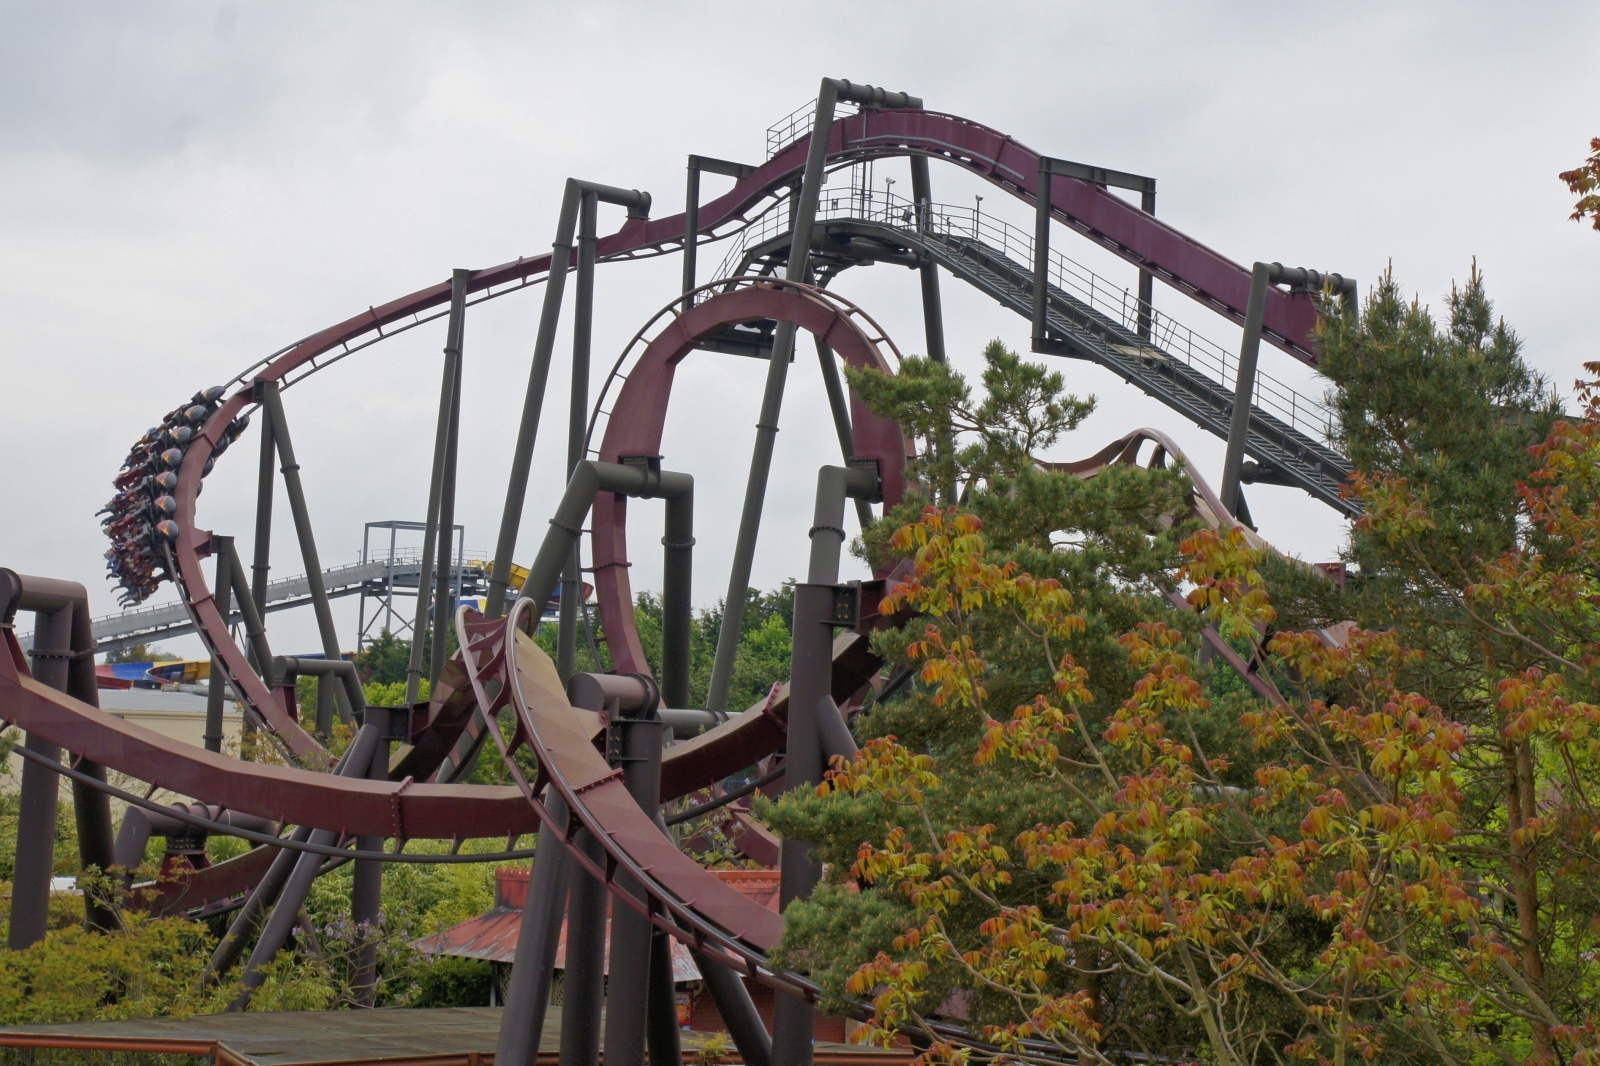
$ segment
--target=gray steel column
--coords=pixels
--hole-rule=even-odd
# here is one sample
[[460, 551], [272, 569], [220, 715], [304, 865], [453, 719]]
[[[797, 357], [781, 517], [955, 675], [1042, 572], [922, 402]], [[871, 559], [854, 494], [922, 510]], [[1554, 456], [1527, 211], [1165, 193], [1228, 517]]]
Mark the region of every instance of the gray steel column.
[[[599, 1058], [604, 991], [605, 931], [609, 892], [595, 877], [573, 862], [568, 906], [559, 1066], [596, 1066]], [[594, 864], [604, 869], [607, 862], [602, 845], [587, 830], [579, 830], [576, 843]]]
[[[237, 960], [250, 937], [261, 914], [276, 900], [294, 867], [300, 853], [287, 848], [279, 848], [267, 872], [247, 897], [243, 906], [235, 915], [226, 933], [213, 952], [202, 977], [202, 986], [208, 986], [212, 980], [226, 972]], [[309, 841], [312, 830], [307, 826], [299, 826], [294, 830], [289, 839], [299, 844]]]
[[[251, 596], [259, 618], [266, 613], [270, 566], [270, 544], [271, 540], [276, 451], [271, 419], [263, 405], [261, 410], [260, 425], [261, 440], [252, 571], [250, 584]], [[270, 686], [270, 659], [265, 661], [258, 660], [253, 665]]]
[[1037, 352], [1047, 349], [1047, 322], [1049, 247], [1053, 174], [1047, 158], [1041, 156], [1037, 175], [1036, 218], [1034, 242], [1033, 273], [1032, 349]]
[[513, 553], [515, 549], [555, 337], [566, 274], [571, 262], [573, 234], [578, 218], [580, 199], [586, 193], [594, 193], [597, 200], [626, 207], [631, 218], [647, 218], [652, 198], [647, 193], [568, 178], [560, 214], [526, 397], [522, 414], [486, 605], [486, 616], [493, 618], [503, 615]]
[[549, 1003], [553, 964], [566, 909], [571, 864], [555, 826], [567, 824], [568, 807], [552, 788], [546, 791], [546, 807], [554, 823], [542, 824], [518, 937], [517, 948], [494, 1060], [503, 1066], [534, 1066]]
[[[352, 986], [358, 1007], [373, 1007], [376, 994], [377, 925], [381, 916], [381, 897], [384, 862], [375, 860], [354, 860], [351, 912], [351, 921], [355, 927], [358, 944]], [[364, 776], [371, 780], [384, 781], [388, 780], [389, 735], [392, 731], [391, 712], [385, 708], [367, 707], [363, 713], [363, 728], [371, 727], [379, 734]], [[364, 835], [356, 838], [356, 849], [364, 851], [383, 851], [385, 837]]]
[[[792, 323], [779, 321], [775, 331], [749, 475], [707, 699], [706, 709], [724, 712], [740, 640], [748, 585], [764, 502], [788, 368], [793, 350], [796, 326]], [[840, 83], [826, 77], [821, 83], [803, 180], [791, 231], [790, 250], [785, 272], [786, 281], [802, 282], [807, 279], [809, 249]]]
[[486, 616], [498, 618], [504, 613], [506, 595], [537, 434], [566, 278], [571, 259], [573, 234], [577, 219], [581, 188], [575, 179], [567, 180], [546, 282], [546, 289], [519, 428], [486, 603]]
[[[822, 467], [818, 475], [807, 582], [795, 588], [786, 766], [786, 788], [809, 789], [821, 782], [824, 768], [819, 706], [831, 696], [834, 599], [844, 535], [841, 525], [846, 497], [876, 495], [879, 480], [873, 471], [859, 468]], [[816, 1012], [814, 1006], [798, 998], [785, 995], [776, 999], [773, 1040], [775, 1066], [806, 1066], [810, 1063]], [[812, 846], [804, 841], [785, 839], [780, 846], [780, 907], [809, 896], [821, 877], [821, 865], [811, 859]]]
[[[847, 463], [854, 457], [853, 432], [847, 396], [833, 350], [820, 338], [814, 338], [825, 387], [843, 459]], [[857, 514], [862, 529], [866, 528], [873, 520], [870, 504], [863, 500], [856, 500]]]
[[[919, 265], [919, 270], [927, 352], [928, 358], [941, 363], [946, 362], [946, 355], [942, 319], [942, 309], [937, 264], [930, 258]], [[916, 223], [919, 232], [927, 233], [931, 225], [927, 215], [931, 210], [931, 186], [928, 158], [920, 155], [910, 157], [912, 188]]]
[[[24, 761], [19, 796], [19, 809], [8, 947], [18, 951], [44, 939], [47, 931], [50, 885], [53, 869], [60, 775], [42, 764]], [[70, 603], [51, 611], [37, 611], [31, 669], [35, 681], [63, 691], [67, 686], [73, 610]], [[23, 742], [26, 748], [56, 763], [60, 760], [61, 748], [29, 733]]]
[[646, 1041], [650, 1066], [682, 1066], [682, 1054], [671, 953], [671, 935], [658, 928], [652, 931], [650, 944], [649, 979]]
[[[578, 462], [584, 458], [584, 441], [589, 410], [589, 393], [598, 199], [594, 193], [587, 191], [581, 199], [577, 244], [577, 263], [573, 325], [573, 348], [570, 387], [568, 439], [566, 473], [569, 479]], [[564, 683], [575, 670], [578, 616], [582, 594], [581, 581], [581, 538], [573, 546], [564, 568], [561, 590], [556, 662], [558, 674]], [[595, 662], [593, 669], [600, 670], [600, 664]]]
[[[222, 748], [226, 682], [219, 658], [213, 655], [208, 682], [206, 721], [203, 739], [207, 751], [220, 752]], [[233, 551], [233, 538], [214, 534], [212, 538], [212, 552], [215, 562], [215, 571], [213, 599], [226, 627], [230, 622], [232, 610], [231, 604], [233, 585], [231, 566]]]
[[1236, 380], [1235, 394], [1219, 495], [1220, 501], [1231, 517], [1237, 517], [1240, 493], [1240, 477], [1249, 427], [1266, 296], [1272, 280], [1272, 264], [1258, 262], [1252, 267], [1251, 284]]
[[457, 268], [452, 277], [452, 303], [447, 358], [453, 365], [449, 422], [437, 523], [438, 558], [434, 568], [434, 581], [432, 643], [429, 676], [430, 686], [435, 686], [443, 669], [452, 621], [452, 560], [455, 553], [455, 506], [461, 395], [463, 372], [464, 308], [470, 271]]
[[676, 708], [688, 708], [691, 669], [692, 621], [692, 573], [694, 538], [694, 497], [692, 480], [687, 489], [667, 500], [663, 543], [664, 551], [661, 691], [664, 706]]
[[[772, 1066], [774, 1039], [768, 1033], [746, 985], [738, 973], [698, 952], [692, 952], [693, 959], [702, 976], [745, 1066]], [[779, 995], [776, 1001], [780, 1004], [788, 1000], [788, 996]]]
[[[687, 166], [687, 184], [685, 200], [685, 230], [682, 278], [680, 288], [686, 295], [696, 287], [697, 267], [698, 220], [700, 168], [697, 157], [690, 155]], [[692, 301], [686, 296], [682, 304], [682, 310], [686, 312], [692, 307]]]
[[[341, 654], [301, 480], [299, 464], [296, 459], [279, 392], [279, 382], [270, 380], [257, 382], [263, 404], [271, 420], [282, 473], [307, 575], [307, 580], [325, 656], [330, 660], [338, 660]], [[334, 692], [341, 718], [347, 722], [353, 720], [350, 701], [341, 688]]]
[[[622, 901], [614, 899], [612, 909], [604, 1044], [607, 1066], [644, 1066], [647, 1013], [651, 988], [652, 921]], [[652, 706], [643, 720], [626, 716], [631, 712], [614, 717], [611, 728], [621, 730], [620, 758], [627, 790], [646, 812], [654, 817], [659, 806], [663, 727]], [[645, 901], [644, 889], [629, 875], [618, 873], [619, 886], [635, 898]]]
[[[1153, 274], [1147, 270], [1140, 270], [1139, 275], [1137, 330], [1139, 336], [1147, 341], [1151, 339], [1153, 315]], [[1153, 178], [1150, 187], [1141, 190], [1141, 210], [1154, 217], [1156, 198]]]
[[[243, 567], [235, 546], [229, 537], [226, 549], [230, 564], [228, 569], [233, 588], [233, 597], [237, 602], [245, 626], [248, 646], [261, 677], [268, 688], [275, 687], [273, 659], [265, 632], [263, 619], [251, 589], [246, 585]], [[269, 420], [263, 419], [264, 425]]]
[[[260, 969], [275, 956], [296, 924], [298, 913], [314, 880], [322, 870], [324, 856], [307, 852], [298, 854], [273, 910], [245, 966], [243, 977], [244, 989], [228, 1007], [227, 1012], [243, 1011], [253, 992], [264, 980]], [[365, 777], [381, 736], [375, 726], [368, 724], [361, 727], [337, 771], [341, 776]], [[340, 835], [336, 830], [316, 829], [309, 835], [309, 843], [321, 846], [334, 846]]]
[[[420, 698], [420, 683], [423, 673], [424, 634], [428, 632], [428, 621], [433, 589], [433, 570], [439, 531], [438, 514], [446, 467], [446, 456], [452, 429], [457, 377], [456, 366], [459, 359], [459, 343], [454, 343], [466, 291], [452, 274], [451, 315], [444, 354], [428, 500], [424, 521], [424, 542], [421, 554], [417, 597], [407, 674], [406, 703], [413, 706]], [[394, 541], [391, 534], [391, 567]]]

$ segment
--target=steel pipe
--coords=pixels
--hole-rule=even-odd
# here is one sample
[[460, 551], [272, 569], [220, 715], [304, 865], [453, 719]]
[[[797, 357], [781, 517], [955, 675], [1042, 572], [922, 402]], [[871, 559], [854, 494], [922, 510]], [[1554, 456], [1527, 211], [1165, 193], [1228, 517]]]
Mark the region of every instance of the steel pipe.
[[[554, 962], [566, 908], [571, 865], [559, 838], [559, 827], [546, 822], [540, 828], [529, 889], [518, 934], [517, 949], [498, 1038], [495, 1061], [506, 1066], [534, 1066], [550, 998]], [[553, 789], [546, 792], [545, 804], [554, 821], [564, 825], [569, 814], [565, 803]]]
[[627, 206], [630, 218], [647, 218], [651, 201], [649, 194], [634, 190], [624, 190], [568, 178], [547, 273], [546, 290], [513, 458], [512, 467], [486, 602], [486, 616], [493, 618], [502, 616], [521, 517], [559, 317], [566, 275], [571, 262], [572, 244], [581, 199], [586, 192], [593, 192], [600, 201]]
[[[432, 605], [433, 573], [439, 533], [438, 515], [444, 487], [447, 458], [453, 429], [459, 376], [456, 370], [460, 360], [459, 324], [464, 314], [465, 285], [460, 277], [461, 271], [454, 271], [451, 283], [451, 308], [442, 371], [428, 497], [424, 519], [424, 540], [420, 560], [417, 596], [406, 682], [405, 700], [408, 706], [416, 704], [420, 696], [420, 683], [423, 675], [424, 633], [428, 631], [429, 614]], [[452, 528], [445, 533], [446, 541], [453, 541], [454, 534]]]
[[[706, 705], [709, 710], [724, 712], [741, 634], [749, 579], [756, 545], [796, 327], [793, 322], [779, 321], [775, 330], [742, 513], [736, 541]], [[869, 96], [883, 91], [826, 78], [821, 83], [800, 193], [792, 199], [795, 206], [785, 279], [791, 282], [808, 281], [808, 256], [836, 105], [840, 92]]]
[[[218, 752], [222, 751], [224, 711], [227, 681], [221, 660], [212, 655], [208, 685], [206, 719], [202, 745], [209, 751]], [[215, 561], [215, 580], [213, 597], [220, 615], [226, 620], [232, 615], [231, 596], [233, 589], [231, 566], [234, 551], [233, 538], [214, 534], [212, 538], [212, 550]]]
[[[300, 547], [315, 616], [325, 655], [331, 660], [340, 658], [340, 649], [302, 483], [298, 464], [284, 413], [277, 380], [257, 380], [257, 386], [263, 406], [272, 424], [274, 441]], [[336, 689], [335, 697], [342, 720], [348, 723], [354, 721], [351, 699]]]

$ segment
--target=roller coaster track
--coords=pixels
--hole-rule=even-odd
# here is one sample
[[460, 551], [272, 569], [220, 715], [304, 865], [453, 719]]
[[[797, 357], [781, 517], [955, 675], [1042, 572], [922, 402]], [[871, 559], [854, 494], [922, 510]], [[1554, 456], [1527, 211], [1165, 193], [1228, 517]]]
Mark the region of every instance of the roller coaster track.
[[[232, 637], [201, 568], [213, 538], [195, 522], [200, 483], [260, 396], [255, 382], [296, 383], [347, 355], [440, 316], [452, 293], [448, 284], [423, 289], [334, 325], [249, 366], [222, 391], [176, 461], [168, 567], [191, 623], [250, 714], [279, 738], [299, 766], [244, 762], [174, 741], [98, 710], [91, 689], [70, 695], [34, 680], [9, 624], [0, 633], [0, 718], [87, 761], [222, 808], [348, 837], [417, 838], [514, 837], [544, 825], [577, 864], [656, 925], [714, 960], [811, 1001], [819, 991], [805, 976], [771, 968], [766, 959], [782, 933], [782, 919], [732, 891], [677, 850], [593, 743], [601, 721], [571, 705], [550, 661], [523, 633], [533, 602], [521, 598], [506, 620], [483, 620], [464, 607], [455, 618], [461, 649], [411, 723], [410, 748], [396, 756], [385, 781], [327, 773], [332, 757], [258, 675]], [[752, 322], [789, 322], [823, 340], [848, 365], [892, 371], [893, 346], [862, 310], [817, 286], [746, 277], [719, 281], [665, 308], [607, 382], [589, 432], [601, 462], [658, 456], [676, 365], [725, 330]], [[1055, 219], [1230, 319], [1243, 320], [1250, 272], [1088, 181], [1056, 176], [1049, 195]], [[828, 165], [904, 155], [936, 157], [968, 169], [1027, 203], [1038, 193], [1039, 155], [990, 128], [936, 111], [865, 109], [835, 121], [828, 133]], [[1231, 403], [1216, 381], [1089, 301], [1053, 284], [1049, 324], [1074, 354], [1107, 367], [1215, 432], [1225, 433]], [[700, 211], [698, 232], [686, 238], [684, 216], [630, 220], [595, 245], [597, 259], [611, 261], [657, 255], [750, 227], [799, 180], [809, 142], [778, 137], [771, 157]], [[825, 220], [822, 249], [862, 242], [929, 258], [1014, 310], [1033, 279], [1001, 247], [946, 231], [863, 217]], [[787, 742], [787, 692], [665, 753], [659, 799], [685, 796], [778, 751]], [[598, 606], [616, 671], [648, 673], [627, 577], [626, 498], [606, 492], [595, 498], [590, 531]], [[1273, 473], [1328, 502], [1343, 462], [1296, 421], [1256, 410], [1249, 447]], [[898, 427], [850, 397], [855, 456], [876, 462], [886, 507], [901, 501], [910, 449]], [[1314, 366], [1312, 297], [1271, 289], [1266, 303], [1264, 337]], [[164, 899], [167, 907], [199, 908], [259, 877], [267, 852], [259, 851], [203, 871]], [[488, 737], [500, 748], [514, 786], [480, 786], [430, 781], [449, 756]], [[861, 689], [881, 666], [868, 648], [865, 631], [894, 622], [868, 613], [860, 628], [834, 643], [833, 691], [842, 701]], [[1143, 430], [1064, 470], [1086, 478], [1113, 464], [1137, 462], [1148, 445], [1152, 464], [1184, 460], [1172, 440]], [[471, 304], [525, 288], [550, 270], [548, 254], [473, 272], [466, 284]], [[1195, 475], [1194, 514], [1213, 525], [1234, 524], [1203, 480]], [[541, 772], [530, 782], [513, 756], [521, 745], [531, 745]], [[597, 863], [575, 840], [580, 827], [601, 844], [605, 861]], [[1271, 689], [1233, 656], [1233, 663], [1264, 696]], [[638, 884], [637, 897], [616, 881], [620, 872]], [[557, 798], [570, 812], [565, 820], [550, 817]], [[1232, 651], [1212, 633], [1208, 638], [1225, 659]], [[510, 735], [492, 725], [509, 715]]]

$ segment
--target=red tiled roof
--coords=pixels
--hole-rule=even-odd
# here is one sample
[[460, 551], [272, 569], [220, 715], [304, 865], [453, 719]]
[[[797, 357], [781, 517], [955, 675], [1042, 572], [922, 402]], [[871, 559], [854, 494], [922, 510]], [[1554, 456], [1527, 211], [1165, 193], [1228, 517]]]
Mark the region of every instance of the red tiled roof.
[[[496, 878], [496, 908], [418, 941], [415, 946], [428, 953], [480, 959], [509, 964], [514, 962], [522, 915], [528, 891], [529, 871], [522, 869], [500, 869]], [[713, 874], [748, 897], [776, 912], [779, 908], [779, 874], [777, 870], [760, 869], [756, 870], [714, 870]], [[674, 937], [672, 941], [672, 957], [675, 983], [698, 981], [702, 978], [686, 946]], [[555, 961], [555, 969], [564, 969], [567, 931], [564, 921]], [[609, 951], [610, 922], [608, 917], [606, 932], [607, 955]]]

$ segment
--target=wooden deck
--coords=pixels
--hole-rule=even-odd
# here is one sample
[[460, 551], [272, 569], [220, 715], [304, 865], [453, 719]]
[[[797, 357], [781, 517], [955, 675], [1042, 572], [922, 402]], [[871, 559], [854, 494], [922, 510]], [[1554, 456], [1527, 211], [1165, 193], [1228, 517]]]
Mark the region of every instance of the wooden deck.
[[[325, 1066], [368, 1063], [389, 1066], [491, 1066], [503, 1008], [486, 1008], [389, 1009], [283, 1013], [251, 1013], [196, 1016], [185, 1020], [157, 1019], [0, 1027], [0, 1047], [76, 1048], [204, 1056], [217, 1066]], [[850, 1045], [818, 1043], [815, 1056], [817, 1066], [894, 1066], [910, 1061], [910, 1053]], [[555, 1064], [560, 1041], [560, 1010], [554, 1007], [547, 1016], [539, 1054], [540, 1064]], [[685, 1059], [690, 1061], [707, 1034], [689, 1031], [682, 1033]]]

